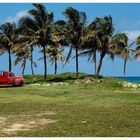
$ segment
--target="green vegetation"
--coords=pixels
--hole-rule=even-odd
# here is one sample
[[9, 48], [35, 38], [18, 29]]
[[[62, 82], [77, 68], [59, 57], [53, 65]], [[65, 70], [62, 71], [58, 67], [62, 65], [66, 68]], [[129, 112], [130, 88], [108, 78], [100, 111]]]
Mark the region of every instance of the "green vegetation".
[[[139, 130], [140, 118], [140, 89], [131, 89], [123, 88], [122, 85], [123, 81], [118, 79], [101, 77], [97, 79], [85, 74], [79, 74], [79, 80], [75, 80], [76, 78], [74, 73], [65, 73], [58, 75], [49, 75], [47, 79], [49, 80], [45, 83], [41, 81], [43, 76], [25, 76], [26, 80], [28, 84], [22, 87], [4, 87], [0, 89], [0, 136], [140, 136]], [[59, 85], [58, 83], [64, 83]], [[50, 83], [50, 85], [46, 84]]]

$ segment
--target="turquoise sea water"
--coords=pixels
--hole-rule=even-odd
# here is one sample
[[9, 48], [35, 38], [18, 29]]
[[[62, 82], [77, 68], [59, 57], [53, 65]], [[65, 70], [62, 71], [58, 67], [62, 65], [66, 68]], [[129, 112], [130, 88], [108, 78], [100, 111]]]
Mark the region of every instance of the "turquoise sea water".
[[140, 77], [127, 77], [124, 79], [124, 77], [116, 77], [114, 78], [118, 78], [124, 80], [125, 80], [129, 82], [136, 83], [140, 83]]

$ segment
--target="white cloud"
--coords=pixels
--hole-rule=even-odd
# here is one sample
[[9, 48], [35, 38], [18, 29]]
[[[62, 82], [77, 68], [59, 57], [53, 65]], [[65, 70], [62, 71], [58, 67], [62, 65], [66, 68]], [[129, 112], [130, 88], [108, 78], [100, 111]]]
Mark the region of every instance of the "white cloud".
[[28, 14], [27, 10], [23, 10], [25, 11], [21, 11], [17, 13], [13, 18], [12, 16], [8, 17], [5, 21], [4, 19], [4, 22], [13, 22], [17, 23], [20, 18], [28, 15]]
[[136, 30], [134, 31], [126, 31], [124, 32], [128, 35], [129, 39], [129, 40], [134, 41], [135, 41], [138, 36], [140, 36], [140, 30]]

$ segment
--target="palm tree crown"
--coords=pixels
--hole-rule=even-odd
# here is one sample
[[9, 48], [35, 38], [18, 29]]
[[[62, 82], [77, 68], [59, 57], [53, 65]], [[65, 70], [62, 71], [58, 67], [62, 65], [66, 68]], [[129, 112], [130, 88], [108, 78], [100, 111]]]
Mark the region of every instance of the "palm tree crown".
[[9, 58], [9, 71], [13, 70], [12, 69], [12, 64], [11, 55], [14, 44], [14, 43], [17, 39], [18, 35], [17, 32], [16, 25], [15, 23], [11, 23], [7, 22], [3, 24], [0, 26], [0, 44], [1, 54], [2, 54], [6, 51], [8, 52]]

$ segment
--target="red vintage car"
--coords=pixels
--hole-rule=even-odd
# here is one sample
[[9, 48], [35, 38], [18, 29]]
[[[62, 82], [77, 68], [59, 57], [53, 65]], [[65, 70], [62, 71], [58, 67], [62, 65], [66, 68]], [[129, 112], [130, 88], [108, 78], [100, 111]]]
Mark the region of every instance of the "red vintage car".
[[0, 71], [0, 84], [5, 84], [3, 85], [7, 84], [5, 85], [10, 84], [11, 84], [15, 86], [22, 86], [25, 82], [24, 78], [22, 77], [24, 76], [15, 76], [13, 72], [5, 71]]

